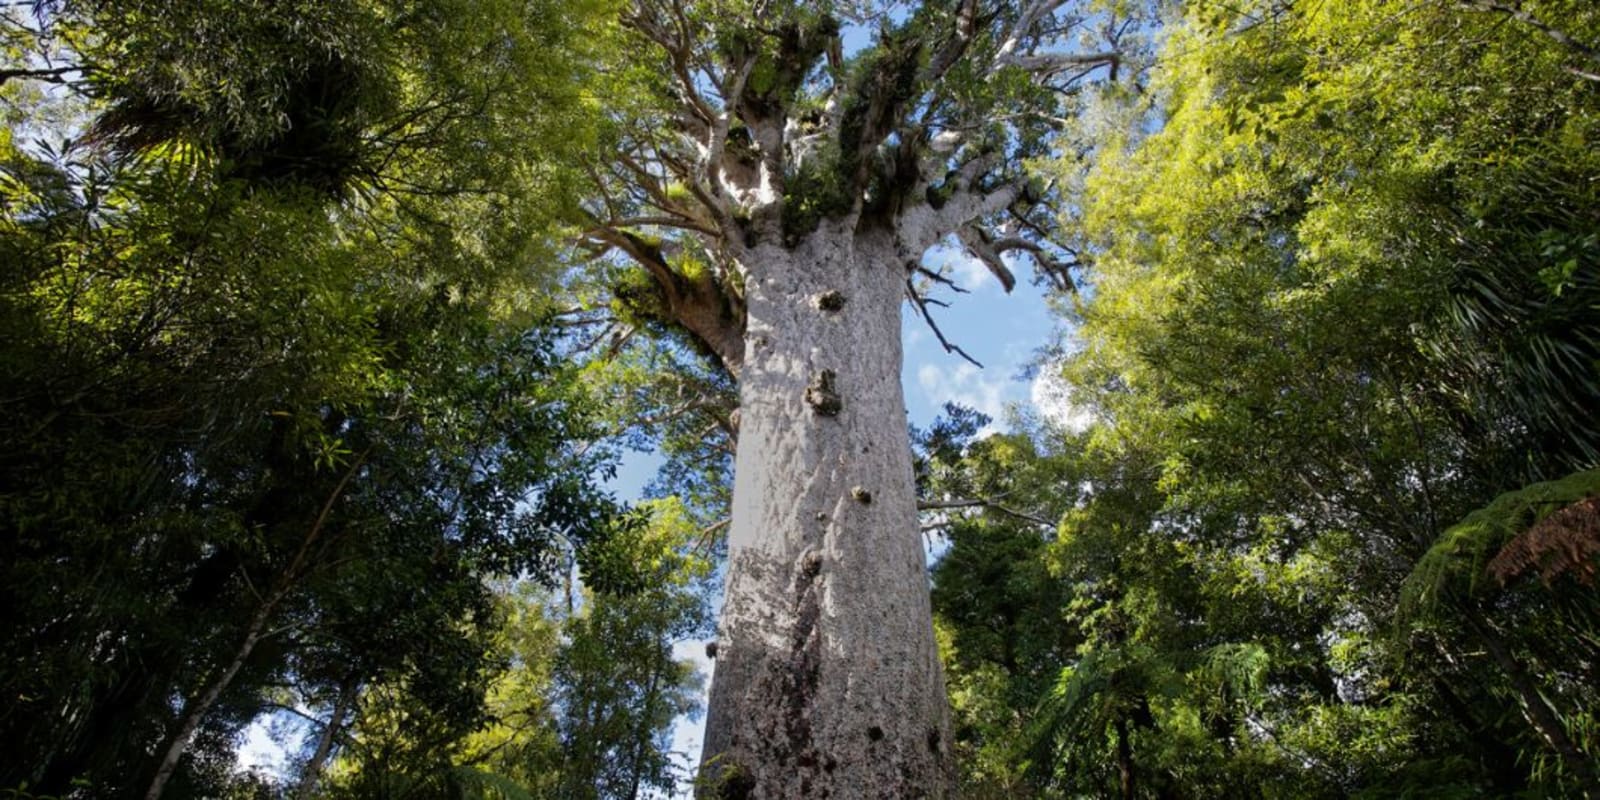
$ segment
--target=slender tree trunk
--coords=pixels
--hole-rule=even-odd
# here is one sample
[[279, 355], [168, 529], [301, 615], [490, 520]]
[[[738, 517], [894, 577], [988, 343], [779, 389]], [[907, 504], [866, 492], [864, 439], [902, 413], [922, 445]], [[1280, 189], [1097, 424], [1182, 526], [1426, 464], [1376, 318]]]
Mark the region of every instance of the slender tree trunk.
[[634, 732], [634, 747], [631, 756], [632, 761], [629, 800], [638, 800], [645, 753], [650, 742], [651, 721], [656, 700], [658, 680], [666, 664], [652, 662], [638, 724]]
[[266, 597], [261, 599], [247, 626], [245, 635], [229, 664], [201, 694], [185, 706], [179, 727], [169, 742], [145, 796], [145, 800], [158, 800], [178, 763], [204, 718], [216, 701], [231, 683], [260, 640], [267, 623], [295, 583], [302, 576], [312, 549], [319, 539], [334, 505], [367, 458], [370, 448], [356, 457], [330, 493], [290, 561]]
[[1120, 797], [1124, 800], [1132, 800], [1135, 796], [1135, 774], [1127, 718], [1123, 716], [1118, 716], [1114, 724], [1116, 736], [1117, 760], [1119, 776]]
[[359, 692], [359, 682], [352, 677], [343, 683], [328, 720], [325, 724], [314, 753], [303, 769], [301, 779], [294, 795], [301, 800], [307, 800], [313, 795], [327, 761], [332, 753], [334, 743], [344, 724], [345, 719]]
[[245, 634], [228, 665], [197, 697], [185, 704], [179, 727], [170, 739], [154, 777], [145, 795], [145, 800], [158, 800], [179, 761], [207, 713], [231, 683], [257, 645], [268, 621], [282, 595], [276, 591], [258, 605], [247, 626]]
[[1586, 796], [1600, 798], [1600, 775], [1597, 775], [1594, 762], [1572, 741], [1557, 711], [1550, 706], [1534, 680], [1515, 656], [1506, 646], [1500, 634], [1477, 608], [1466, 608], [1465, 615], [1469, 624], [1517, 693], [1524, 718], [1548, 747], [1583, 784]]
[[754, 253], [746, 288], [748, 315], [726, 593], [701, 774], [701, 796], [766, 798], [945, 797], [950, 793], [949, 711], [933, 633], [924, 553], [918, 528], [901, 374], [900, 314], [907, 261], [887, 232], [854, 232], [842, 225], [826, 226], [792, 249], [764, 245]]

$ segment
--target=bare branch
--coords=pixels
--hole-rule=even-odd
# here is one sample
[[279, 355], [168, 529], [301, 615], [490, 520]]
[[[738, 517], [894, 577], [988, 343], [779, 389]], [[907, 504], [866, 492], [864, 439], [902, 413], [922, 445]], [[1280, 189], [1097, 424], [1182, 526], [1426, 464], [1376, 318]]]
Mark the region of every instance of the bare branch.
[[914, 269], [915, 272], [928, 278], [934, 282], [948, 287], [954, 291], [963, 294], [970, 293], [970, 290], [964, 288], [954, 282], [954, 280], [945, 275], [930, 270], [918, 264]]
[[58, 84], [67, 83], [66, 76], [73, 73], [83, 71], [83, 66], [71, 66], [48, 69], [14, 69], [0, 70], [0, 86], [13, 79], [29, 79]]
[[913, 301], [914, 307], [930, 328], [946, 352], [956, 354], [980, 369], [984, 366], [958, 346], [948, 341], [931, 316], [926, 306], [928, 300], [918, 293], [908, 277], [906, 284], [908, 297]]
[[1029, 513], [1015, 510], [988, 499], [982, 498], [963, 499], [934, 501], [919, 501], [917, 511], [944, 510], [970, 508], [987, 508], [1015, 518], [1030, 522], [1052, 530], [1057, 527], [1057, 523]]
[[[1546, 23], [1519, 7], [1492, 0], [1459, 0], [1459, 4], [1462, 8], [1472, 11], [1503, 14], [1534, 29], [1591, 61], [1600, 64], [1600, 50], [1577, 40], [1565, 32]], [[1588, 74], [1571, 69], [1567, 71], [1592, 80], [1598, 79]]]
[[[648, 196], [650, 204], [663, 211], [704, 224], [703, 220], [682, 203], [669, 196], [663, 187], [661, 178], [627, 153], [618, 153], [615, 161], [630, 173], [636, 186]], [[721, 225], [724, 221], [724, 208], [701, 192], [691, 190], [691, 196]], [[685, 186], [700, 189], [691, 175], [678, 175], [674, 169], [674, 174]], [[672, 170], [671, 163], [657, 158], [656, 162]], [[722, 233], [705, 225], [705, 232], [715, 235]]]
[[726, 517], [704, 528], [698, 533], [695, 546], [690, 550], [695, 554], [699, 555], [704, 547], [710, 543], [713, 539], [714, 534], [731, 524], [731, 517]]

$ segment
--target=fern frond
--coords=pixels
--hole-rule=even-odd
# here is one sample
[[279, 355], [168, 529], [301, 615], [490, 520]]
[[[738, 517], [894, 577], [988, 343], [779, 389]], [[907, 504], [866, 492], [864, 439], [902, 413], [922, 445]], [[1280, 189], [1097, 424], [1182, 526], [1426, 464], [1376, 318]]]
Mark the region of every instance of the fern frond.
[[1600, 554], [1600, 497], [1588, 497], [1551, 514], [1511, 540], [1488, 564], [1488, 570], [1503, 585], [1532, 568], [1537, 568], [1543, 581], [1548, 585], [1562, 575], [1571, 572], [1585, 585], [1592, 585], [1596, 574], [1596, 556]]
[[1226, 643], [1211, 648], [1205, 652], [1200, 674], [1208, 683], [1250, 703], [1265, 691], [1267, 674], [1270, 663], [1270, 656], [1264, 647], [1255, 643]]
[[[1400, 610], [1401, 622], [1430, 614], [1446, 595], [1471, 596], [1482, 590], [1482, 577], [1488, 574], [1491, 561], [1514, 539], [1538, 526], [1541, 521], [1586, 499], [1600, 496], [1600, 468], [1577, 472], [1557, 480], [1535, 483], [1518, 490], [1502, 494], [1485, 507], [1471, 513], [1460, 522], [1446, 530], [1416, 565], [1402, 586]], [[1577, 536], [1544, 532], [1538, 535], [1540, 542], [1567, 541]], [[1517, 557], [1514, 552], [1505, 563], [1510, 564]], [[1532, 540], [1518, 547], [1534, 547]], [[1544, 558], [1544, 550], [1538, 550], [1537, 558]]]

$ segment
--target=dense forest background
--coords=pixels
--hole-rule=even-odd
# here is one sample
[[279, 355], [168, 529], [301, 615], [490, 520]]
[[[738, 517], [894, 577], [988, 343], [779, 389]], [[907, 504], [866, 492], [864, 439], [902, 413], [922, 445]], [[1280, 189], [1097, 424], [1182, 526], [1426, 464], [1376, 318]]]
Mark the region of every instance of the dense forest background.
[[[594, 195], [656, 86], [628, 55], [637, 44], [608, 0], [350, 0], [343, 2], [39, 0], [0, 7], [0, 753], [0, 792], [9, 797], [642, 798], [692, 789], [668, 750], [672, 722], [699, 709], [701, 677], [672, 648], [711, 630], [737, 420], [729, 378], [646, 302], [630, 270], [579, 245]], [[1087, 3], [1084, 20], [1137, 38], [1117, 78], [1033, 101], [1055, 133], [1025, 164], [1057, 199], [1048, 240], [1071, 280], [1042, 281], [1062, 328], [1039, 348], [1039, 369], [1059, 372], [1081, 427], [1021, 420], [1002, 433], [963, 407], [912, 437], [964, 797], [1600, 797], [1600, 9], [1585, 0], [1251, 2]], [[300, 718], [290, 769], [274, 776], [239, 767], [240, 733], [258, 719]], [[641, 501], [624, 503], [601, 488], [629, 448], [657, 451], [665, 464]], [[854, 2], [836, 11], [859, 26], [893, 27], [900, 18]]]

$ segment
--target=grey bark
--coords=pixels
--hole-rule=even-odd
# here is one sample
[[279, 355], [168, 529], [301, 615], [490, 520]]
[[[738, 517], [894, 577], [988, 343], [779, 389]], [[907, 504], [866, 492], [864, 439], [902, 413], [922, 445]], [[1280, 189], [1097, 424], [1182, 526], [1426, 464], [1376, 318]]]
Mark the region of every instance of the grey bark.
[[[733, 798], [948, 797], [951, 771], [948, 703], [933, 633], [901, 382], [900, 315], [907, 259], [889, 230], [856, 231], [853, 221], [827, 224], [793, 248], [764, 244], [749, 254], [748, 309], [727, 582], [701, 772], [701, 796]], [[816, 389], [831, 384], [831, 399]]]
[[281, 594], [274, 594], [259, 606], [249, 622], [244, 636], [232, 659], [220, 674], [192, 701], [186, 705], [179, 727], [169, 742], [145, 796], [145, 800], [156, 800], [160, 797], [184, 753], [206, 715], [240, 670], [258, 643]]
[[354, 703], [359, 692], [360, 683], [351, 677], [342, 684], [329, 718], [324, 725], [314, 753], [303, 769], [301, 779], [294, 795], [301, 800], [308, 800], [313, 797], [327, 762], [332, 754], [334, 743], [343, 727], [350, 708]]
[[178, 728], [168, 742], [151, 783], [143, 800], [158, 800], [203, 720], [224, 691], [228, 688], [263, 636], [268, 622], [306, 568], [311, 549], [320, 537], [334, 505], [366, 459], [369, 449], [357, 456], [328, 496], [288, 565], [280, 575], [273, 588], [261, 601], [247, 624], [245, 634], [228, 665], [197, 697], [185, 705]]
[[[673, 108], [671, 136], [641, 135], [636, 154], [623, 154], [624, 180], [650, 207], [649, 217], [598, 218], [586, 237], [593, 253], [622, 250], [650, 274], [668, 317], [723, 362], [740, 386], [735, 477], [727, 582], [699, 790], [704, 797], [947, 797], [951, 792], [949, 712], [934, 640], [901, 386], [900, 308], [910, 268], [929, 247], [958, 232], [1009, 289], [1015, 281], [1001, 254], [1016, 250], [1067, 289], [1073, 264], [1051, 257], [1018, 171], [999, 150], [964, 142], [970, 131], [948, 128], [930, 110], [963, 105], [941, 82], [964, 59], [980, 82], [1009, 70], [1032, 72], [1035, 84], [1066, 91], [1098, 64], [1121, 64], [1118, 52], [1072, 55], [1083, 22], [1064, 0], [1032, 0], [1000, 20], [974, 0], [961, 0], [928, 17], [935, 30], [900, 37], [885, 29], [860, 75], [844, 78], [841, 34], [795, 4], [771, 8], [740, 25], [729, 15], [703, 25], [679, 0], [634, 0], [623, 21], [656, 49]], [[668, 245], [692, 244], [712, 268], [687, 277]], [[819, 166], [839, 184], [825, 190], [789, 180], [809, 173], [808, 162]], [[804, 77], [825, 62], [831, 79], [814, 85]], [[706, 34], [740, 40], [737, 47], [711, 46]], [[1021, 230], [997, 229], [1005, 212]], [[826, 218], [808, 233], [813, 210]]]

